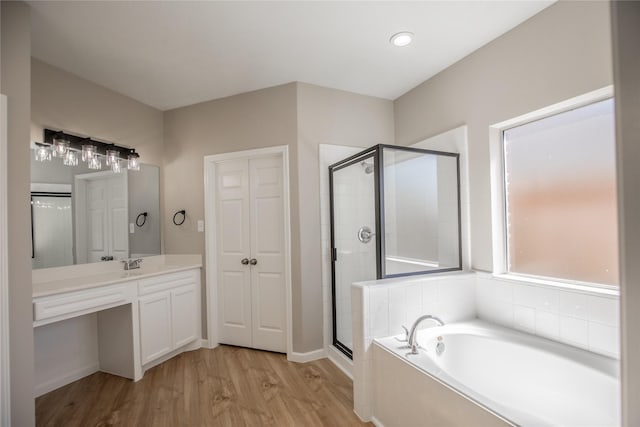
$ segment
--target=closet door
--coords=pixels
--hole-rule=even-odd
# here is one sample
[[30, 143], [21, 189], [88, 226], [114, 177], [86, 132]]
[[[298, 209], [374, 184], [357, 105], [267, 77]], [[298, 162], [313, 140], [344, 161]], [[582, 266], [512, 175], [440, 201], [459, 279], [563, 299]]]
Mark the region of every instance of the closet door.
[[253, 330], [253, 342], [252, 347], [271, 351], [286, 352], [286, 332], [285, 281], [284, 266], [285, 262], [284, 245], [283, 179], [282, 162], [280, 156], [257, 158], [249, 160], [251, 225], [251, 283]]
[[216, 206], [216, 243], [218, 258], [217, 272], [218, 288], [218, 328], [220, 343], [250, 347], [252, 346], [252, 330], [251, 273], [249, 261], [251, 254], [250, 248], [249, 181], [248, 160], [233, 160], [219, 163], [216, 169], [216, 190], [217, 195]]

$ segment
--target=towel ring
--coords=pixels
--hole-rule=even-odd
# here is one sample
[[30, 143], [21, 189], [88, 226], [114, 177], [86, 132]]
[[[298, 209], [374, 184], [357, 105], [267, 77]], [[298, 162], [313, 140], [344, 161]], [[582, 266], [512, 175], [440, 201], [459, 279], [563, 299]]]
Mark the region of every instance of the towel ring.
[[[178, 226], [182, 225], [185, 221], [186, 217], [186, 211], [184, 210], [180, 210], [175, 213], [173, 217], [173, 223]], [[182, 215], [182, 220], [178, 222], [176, 219], [179, 215]]]
[[[140, 213], [136, 218], [136, 220], [135, 222], [138, 227], [141, 227], [145, 225], [147, 219], [148, 213], [146, 212], [142, 212], [144, 213]], [[142, 220], [140, 223], [140, 219], [142, 216]]]

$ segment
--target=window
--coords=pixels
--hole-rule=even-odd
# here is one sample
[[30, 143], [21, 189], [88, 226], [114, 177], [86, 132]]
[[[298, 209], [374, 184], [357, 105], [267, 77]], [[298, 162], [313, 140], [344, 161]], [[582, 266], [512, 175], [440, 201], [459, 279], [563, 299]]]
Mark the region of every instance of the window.
[[614, 99], [606, 99], [502, 130], [504, 210], [506, 273], [549, 278], [553, 280], [587, 282], [595, 284], [618, 285], [618, 249], [614, 117]]

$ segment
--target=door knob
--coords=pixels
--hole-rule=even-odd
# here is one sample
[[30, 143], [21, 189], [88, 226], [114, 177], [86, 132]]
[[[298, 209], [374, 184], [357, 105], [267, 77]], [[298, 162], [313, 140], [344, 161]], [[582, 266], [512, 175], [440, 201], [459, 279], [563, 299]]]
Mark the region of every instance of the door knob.
[[241, 264], [244, 265], [248, 265], [250, 261], [249, 260], [248, 258], [244, 258], [241, 260]]
[[257, 265], [258, 261], [257, 263], [257, 259], [253, 258], [248, 262], [252, 265]]

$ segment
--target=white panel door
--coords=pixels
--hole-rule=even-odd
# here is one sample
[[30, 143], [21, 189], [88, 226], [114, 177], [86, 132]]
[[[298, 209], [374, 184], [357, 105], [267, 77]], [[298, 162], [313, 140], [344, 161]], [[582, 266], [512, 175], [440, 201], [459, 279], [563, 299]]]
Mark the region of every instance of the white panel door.
[[217, 211], [216, 240], [218, 260], [219, 342], [224, 343], [286, 353], [286, 306], [285, 285], [283, 175], [281, 155], [273, 156], [219, 162], [216, 167]]
[[217, 195], [216, 206], [216, 243], [218, 260], [218, 325], [219, 339], [221, 343], [250, 347], [252, 346], [251, 276], [248, 261], [251, 255], [250, 246], [249, 181], [248, 162], [245, 160], [220, 162], [216, 169], [216, 190]]
[[108, 198], [109, 196], [108, 207], [109, 219], [108, 226], [110, 253], [116, 260], [128, 259], [129, 255], [128, 215], [128, 202], [127, 179], [125, 172], [108, 177]]
[[86, 185], [86, 203], [87, 209], [85, 230], [87, 246], [87, 257], [86, 261], [90, 263], [101, 261], [102, 257], [109, 255], [108, 234], [108, 189], [106, 179], [89, 180]]
[[283, 176], [281, 156], [251, 159], [249, 162], [251, 221], [251, 277], [253, 332], [253, 347], [271, 351], [286, 352], [286, 323], [284, 257]]

